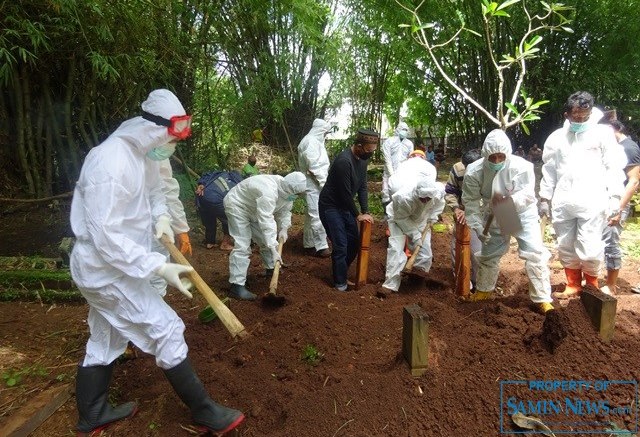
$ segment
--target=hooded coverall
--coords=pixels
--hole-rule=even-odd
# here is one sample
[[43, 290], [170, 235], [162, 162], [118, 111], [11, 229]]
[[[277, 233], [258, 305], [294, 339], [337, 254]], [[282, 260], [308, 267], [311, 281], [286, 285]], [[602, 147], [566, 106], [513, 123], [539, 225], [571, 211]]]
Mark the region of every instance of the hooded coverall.
[[[401, 281], [401, 273], [407, 261], [407, 257], [404, 250], [405, 246], [405, 236], [409, 237], [409, 249], [413, 251], [417, 245], [421, 242], [423, 229], [428, 228], [424, 241], [417, 255], [414, 267], [429, 273], [432, 264], [431, 235], [430, 226], [437, 221], [445, 206], [444, 195], [444, 185], [429, 179], [423, 179], [415, 185], [410, 177], [405, 179], [405, 185], [390, 196], [392, 200], [386, 208], [390, 233], [387, 252], [386, 275], [383, 287], [393, 291], [398, 291]], [[420, 198], [431, 198], [425, 203], [421, 202]], [[396, 178], [401, 175], [397, 173], [392, 179]]]
[[[472, 163], [467, 167], [463, 182], [462, 202], [465, 206], [465, 212], [468, 225], [480, 236], [491, 211], [492, 199], [494, 195], [510, 196], [513, 200], [522, 226], [521, 230], [514, 235], [518, 244], [520, 258], [525, 261], [525, 269], [530, 282], [529, 292], [531, 300], [535, 303], [551, 303], [550, 273], [547, 263], [550, 257], [550, 253], [543, 244], [539, 223], [536, 200], [534, 192], [535, 180], [532, 163], [511, 153], [512, 148], [510, 140], [503, 131], [497, 129], [490, 132], [484, 142], [481, 153], [483, 158]], [[489, 237], [477, 254], [478, 268], [476, 287], [478, 291], [487, 292], [494, 291], [498, 278], [500, 258], [508, 251], [510, 236], [503, 236], [497, 223], [494, 219], [489, 229]], [[504, 167], [497, 171], [491, 169], [487, 158], [494, 153], [502, 153], [506, 155]]]
[[274, 269], [274, 253], [277, 253], [278, 242], [277, 237], [279, 233], [288, 229], [291, 224], [291, 212], [295, 195], [302, 193], [306, 190], [306, 179], [301, 172], [293, 172], [285, 177], [274, 175], [257, 175], [244, 180], [230, 190], [223, 201], [226, 215], [228, 220], [229, 232], [234, 241], [234, 247], [229, 256], [230, 283], [244, 286], [250, 261], [251, 250], [250, 246], [252, 238], [258, 245], [264, 266], [268, 269]]
[[543, 151], [542, 179], [540, 184], [539, 198], [551, 200], [551, 219], [557, 238], [559, 260], [565, 268], [579, 270], [586, 274], [597, 278], [603, 263], [604, 253], [604, 244], [602, 234], [609, 213], [619, 208], [620, 199], [624, 191], [626, 156], [622, 147], [617, 142], [612, 130], [609, 126], [597, 124], [598, 114], [594, 108], [586, 131], [578, 133], [570, 132], [568, 122], [561, 128], [553, 132], [546, 140]]
[[[154, 274], [167, 260], [164, 254], [152, 251], [154, 235], [154, 222], [162, 215], [168, 214], [159, 165], [145, 156], [147, 152], [172, 140], [166, 127], [157, 125], [140, 117], [135, 117], [122, 123], [104, 142], [90, 151], [85, 159], [74, 193], [70, 217], [71, 227], [77, 239], [71, 255], [70, 266], [72, 277], [90, 307], [87, 321], [91, 331], [82, 366], [108, 365], [124, 352], [129, 339], [143, 351], [155, 356], [157, 365], [164, 369], [171, 369], [185, 360], [188, 349], [183, 336], [184, 324], [151, 283]], [[168, 91], [156, 93], [142, 105], [144, 110], [168, 119], [173, 116], [185, 114], [183, 107], [174, 95]]]
[[389, 179], [396, 171], [399, 164], [408, 158], [413, 149], [413, 144], [408, 138], [401, 139], [398, 134], [402, 131], [405, 136], [408, 131], [408, 127], [406, 123], [400, 122], [395, 131], [395, 135], [390, 137], [383, 143], [382, 148], [384, 163], [382, 186], [382, 203], [385, 204], [391, 200], [388, 184]]
[[331, 124], [321, 119], [315, 119], [310, 131], [301, 141], [298, 147], [298, 161], [300, 170], [306, 177], [306, 196], [307, 208], [305, 216], [303, 239], [303, 248], [314, 248], [317, 252], [328, 248], [327, 235], [319, 216], [318, 202], [320, 192], [326, 181], [330, 163], [324, 143], [325, 136], [331, 129]]
[[[165, 196], [168, 213], [171, 218], [171, 227], [176, 235], [189, 232], [190, 228], [187, 222], [186, 216], [183, 205], [179, 198], [180, 188], [178, 181], [173, 177], [171, 164], [169, 159], [159, 161], [160, 176], [162, 181], [162, 189]], [[156, 288], [161, 296], [166, 296], [166, 291], [167, 283], [161, 276], [153, 275], [151, 281], [152, 285]], [[168, 263], [170, 258], [169, 252], [159, 240], [154, 238], [152, 241], [152, 251], [164, 254]]]
[[412, 184], [414, 188], [419, 181], [424, 179], [434, 182], [436, 181], [437, 173], [435, 166], [434, 166], [426, 160], [418, 156], [413, 156], [401, 162], [398, 166], [393, 176], [389, 178], [388, 185], [389, 195], [390, 197], [399, 190]]

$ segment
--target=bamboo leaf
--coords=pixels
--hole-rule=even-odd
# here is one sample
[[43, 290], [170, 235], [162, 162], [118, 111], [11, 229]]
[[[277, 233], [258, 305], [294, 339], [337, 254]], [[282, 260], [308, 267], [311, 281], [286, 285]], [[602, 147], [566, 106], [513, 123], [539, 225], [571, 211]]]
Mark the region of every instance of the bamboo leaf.
[[514, 4], [519, 2], [521, 0], [508, 0], [498, 6], [497, 10], [500, 10], [508, 7]]

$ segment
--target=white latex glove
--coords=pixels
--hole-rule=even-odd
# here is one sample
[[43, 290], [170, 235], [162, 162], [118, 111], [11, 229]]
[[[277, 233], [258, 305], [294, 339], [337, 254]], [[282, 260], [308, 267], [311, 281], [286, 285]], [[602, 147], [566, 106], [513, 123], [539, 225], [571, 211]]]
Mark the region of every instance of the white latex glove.
[[173, 244], [175, 242], [174, 233], [171, 227], [171, 218], [167, 215], [161, 215], [158, 219], [155, 225], [155, 238], [160, 239], [163, 234], [166, 234], [170, 239]]
[[193, 267], [172, 263], [165, 263], [155, 272], [160, 276], [190, 299], [193, 297], [189, 290], [193, 285], [189, 279], [185, 278], [180, 278], [180, 274], [194, 271]]
[[278, 233], [278, 241], [283, 240], [281, 241], [286, 242], [288, 238], [288, 236], [287, 229], [281, 229]]
[[282, 264], [282, 259], [279, 253], [278, 254], [277, 246], [272, 246], [274, 247], [270, 247], [271, 254], [273, 258], [274, 263], [274, 267], [276, 262], [280, 262], [281, 266]]
[[609, 198], [607, 214], [607, 217], [612, 217], [610, 216], [617, 215], [620, 211], [620, 198], [616, 196], [613, 196]]

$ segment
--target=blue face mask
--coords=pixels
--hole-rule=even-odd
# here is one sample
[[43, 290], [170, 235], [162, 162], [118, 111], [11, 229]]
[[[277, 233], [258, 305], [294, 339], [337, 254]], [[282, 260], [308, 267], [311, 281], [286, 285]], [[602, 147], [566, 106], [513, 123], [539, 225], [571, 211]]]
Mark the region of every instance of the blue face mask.
[[584, 122], [580, 123], [576, 122], [570, 122], [569, 130], [572, 132], [576, 133], [580, 133], [585, 131], [588, 127], [588, 122]]
[[152, 149], [147, 153], [147, 157], [155, 161], [161, 161], [169, 158], [174, 154], [177, 145], [173, 143], [169, 143]]
[[488, 161], [487, 160], [490, 169], [491, 169], [494, 171], [498, 171], [502, 169], [504, 167], [505, 163], [504, 161], [499, 163], [495, 163]]
[[297, 197], [297, 195], [296, 194], [292, 194], [287, 197], [287, 200], [293, 202]]

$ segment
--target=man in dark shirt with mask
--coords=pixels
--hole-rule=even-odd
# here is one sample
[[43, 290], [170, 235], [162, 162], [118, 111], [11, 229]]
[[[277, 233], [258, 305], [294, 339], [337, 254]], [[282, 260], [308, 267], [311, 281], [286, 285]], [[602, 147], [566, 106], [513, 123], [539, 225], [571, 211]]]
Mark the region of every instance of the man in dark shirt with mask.
[[[339, 291], [347, 291], [347, 275], [348, 269], [358, 253], [359, 239], [358, 222], [365, 221], [373, 222], [373, 218], [368, 212], [367, 169], [368, 160], [376, 149], [380, 138], [377, 132], [367, 129], [360, 129], [356, 136], [354, 145], [339, 154], [330, 167], [327, 180], [320, 194], [319, 201], [319, 214], [322, 223], [332, 244], [332, 266], [334, 286]], [[356, 208], [354, 197], [357, 192], [360, 209], [360, 214]]]

